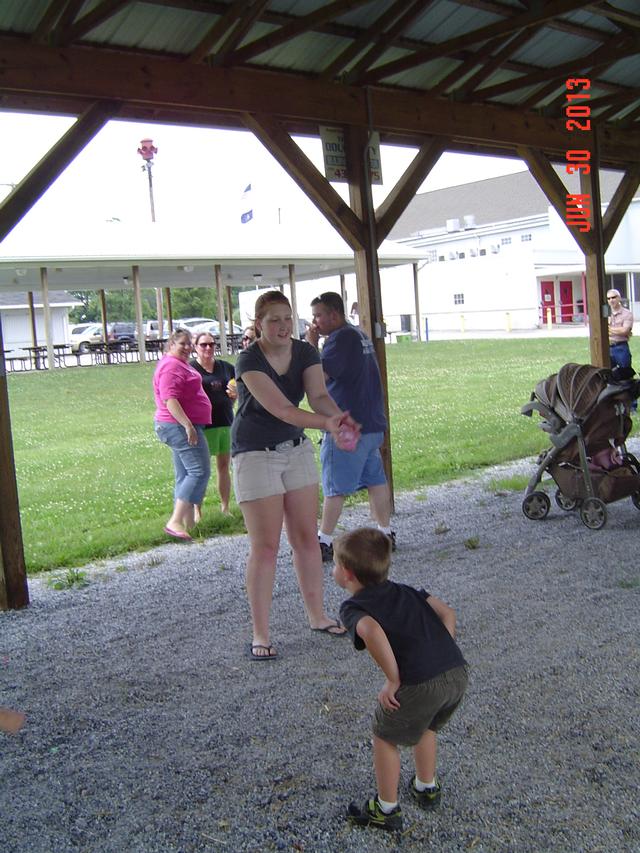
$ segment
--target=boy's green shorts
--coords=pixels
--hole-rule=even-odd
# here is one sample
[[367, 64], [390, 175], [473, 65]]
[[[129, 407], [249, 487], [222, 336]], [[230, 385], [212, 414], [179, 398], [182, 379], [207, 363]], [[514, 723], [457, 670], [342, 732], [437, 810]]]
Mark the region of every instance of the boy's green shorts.
[[213, 427], [204, 429], [204, 434], [210, 451], [210, 455], [215, 456], [231, 452], [231, 429], [227, 426], [223, 427]]

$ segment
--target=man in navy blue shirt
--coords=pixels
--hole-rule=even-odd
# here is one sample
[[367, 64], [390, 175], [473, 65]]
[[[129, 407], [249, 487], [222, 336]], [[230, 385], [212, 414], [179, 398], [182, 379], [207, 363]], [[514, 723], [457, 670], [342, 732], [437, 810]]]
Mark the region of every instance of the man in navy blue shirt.
[[324, 434], [321, 448], [322, 480], [324, 499], [319, 538], [323, 561], [328, 562], [333, 558], [333, 534], [341, 513], [345, 497], [365, 487], [368, 491], [371, 513], [380, 530], [388, 536], [395, 551], [395, 535], [390, 526], [391, 504], [389, 488], [383, 466], [380, 450], [387, 425], [384, 409], [383, 389], [373, 343], [361, 330], [346, 321], [343, 300], [337, 292], [325, 292], [311, 302], [313, 322], [306, 335], [307, 340], [317, 348], [321, 336], [325, 338], [321, 359], [329, 394], [341, 409], [348, 410], [355, 421], [361, 424], [361, 437], [354, 451], [340, 450], [330, 435]]

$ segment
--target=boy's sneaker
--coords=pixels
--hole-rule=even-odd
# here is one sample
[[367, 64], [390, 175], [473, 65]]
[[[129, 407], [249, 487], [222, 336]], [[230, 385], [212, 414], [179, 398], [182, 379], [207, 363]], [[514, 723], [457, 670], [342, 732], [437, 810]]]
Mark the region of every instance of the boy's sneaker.
[[359, 826], [370, 826], [392, 831], [401, 831], [403, 826], [401, 809], [398, 805], [388, 814], [384, 813], [379, 805], [377, 797], [367, 801], [362, 808], [352, 802], [349, 806], [347, 814], [348, 821]]
[[440, 783], [436, 781], [435, 787], [426, 789], [419, 792], [415, 786], [415, 778], [412, 778], [409, 787], [411, 795], [421, 808], [426, 809], [434, 809], [440, 804], [441, 796], [441, 787]]
[[322, 558], [322, 562], [329, 562], [333, 561], [333, 544], [327, 544], [319, 540], [319, 542]]
[[388, 537], [390, 539], [391, 543], [391, 548], [392, 552], [396, 552], [396, 535], [395, 531], [391, 531]]

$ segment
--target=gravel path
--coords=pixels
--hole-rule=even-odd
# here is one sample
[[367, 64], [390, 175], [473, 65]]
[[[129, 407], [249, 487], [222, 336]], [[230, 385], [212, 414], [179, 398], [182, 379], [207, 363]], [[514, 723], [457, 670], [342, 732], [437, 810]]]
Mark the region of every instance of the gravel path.
[[[84, 851], [190, 853], [197, 851], [460, 851], [602, 851], [620, 853], [640, 850], [639, 653], [640, 572], [637, 555], [640, 516], [629, 499], [610, 506], [608, 526], [599, 532], [586, 529], [576, 515], [554, 508], [545, 522], [530, 522], [520, 513], [521, 495], [491, 489], [491, 478], [533, 471], [531, 459], [457, 482], [398, 496], [395, 526], [399, 538], [392, 577], [426, 587], [452, 604], [458, 612], [460, 643], [472, 668], [467, 701], [440, 738], [440, 772], [444, 793], [440, 812], [424, 815], [402, 794], [405, 830], [401, 837], [348, 827], [342, 816], [349, 799], [361, 801], [374, 790], [368, 724], [381, 678], [366, 654], [355, 652], [349, 642], [308, 631], [284, 539], [273, 608], [273, 634], [281, 658], [261, 665], [245, 659], [250, 624], [242, 586], [247, 537], [220, 538], [190, 545], [172, 544], [87, 568], [88, 587], [56, 592], [40, 579], [31, 580], [32, 606], [20, 612], [0, 613], [0, 703], [27, 711], [28, 723], [17, 737], [0, 736], [0, 849], [5, 853]], [[357, 506], [342, 517], [345, 527], [367, 523], [366, 508]], [[343, 594], [328, 577], [326, 593], [330, 612], [336, 613]], [[410, 778], [409, 753], [403, 753], [403, 786]]]

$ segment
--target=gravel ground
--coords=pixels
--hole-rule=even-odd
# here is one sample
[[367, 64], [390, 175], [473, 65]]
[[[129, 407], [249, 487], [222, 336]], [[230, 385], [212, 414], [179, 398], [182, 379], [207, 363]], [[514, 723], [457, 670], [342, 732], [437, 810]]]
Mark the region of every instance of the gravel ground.
[[[342, 817], [350, 799], [362, 801], [374, 790], [368, 723], [381, 679], [372, 661], [345, 641], [308, 631], [284, 539], [273, 609], [273, 634], [280, 660], [260, 665], [244, 657], [250, 624], [242, 585], [247, 537], [220, 538], [187, 545], [175, 544], [87, 567], [88, 587], [56, 592], [40, 579], [30, 581], [32, 604], [22, 612], [0, 613], [0, 703], [26, 711], [28, 725], [13, 738], [0, 734], [0, 848], [4, 853], [84, 851], [188, 853], [195, 851], [477, 851], [640, 851], [639, 788], [639, 653], [640, 571], [636, 555], [640, 516], [629, 499], [610, 506], [607, 527], [590, 532], [575, 515], [554, 507], [545, 522], [529, 522], [520, 511], [521, 495], [492, 489], [491, 478], [533, 472], [532, 459], [453, 483], [398, 496], [394, 526], [399, 536], [392, 577], [424, 586], [454, 605], [459, 615], [459, 641], [471, 666], [471, 683], [464, 705], [440, 738], [441, 809], [425, 815], [402, 794], [405, 830], [402, 836], [349, 827]], [[342, 517], [345, 528], [368, 522], [366, 508], [357, 506]], [[326, 594], [330, 612], [336, 613], [343, 593], [328, 576]], [[410, 754], [403, 753], [403, 787], [410, 780]]]

